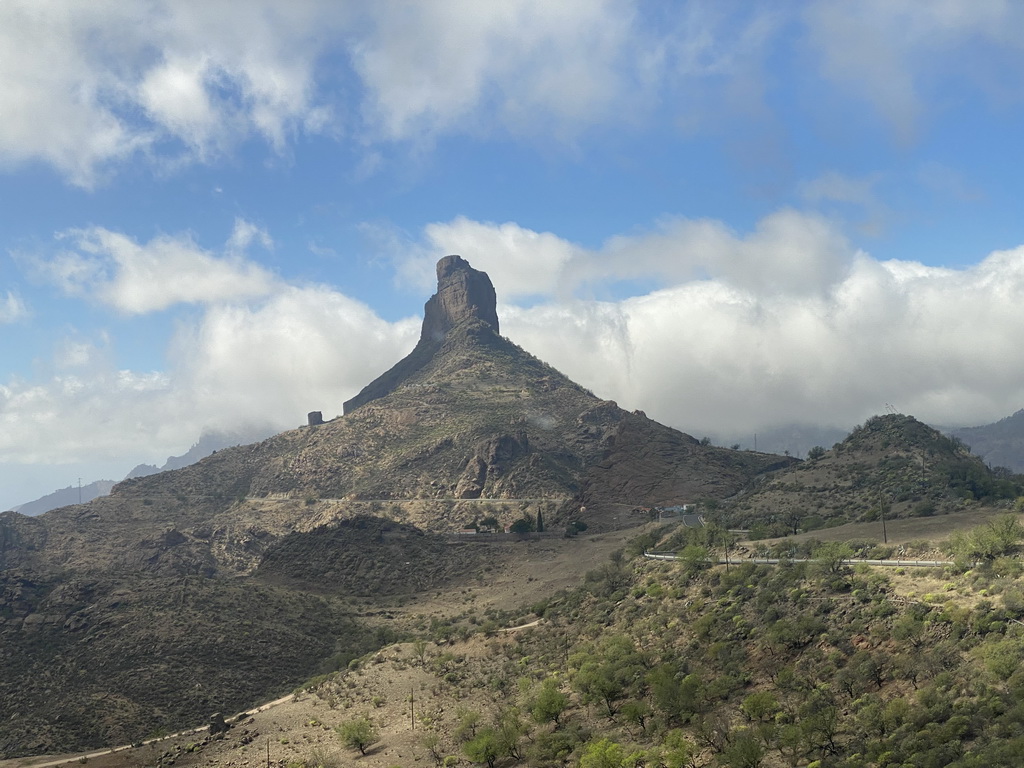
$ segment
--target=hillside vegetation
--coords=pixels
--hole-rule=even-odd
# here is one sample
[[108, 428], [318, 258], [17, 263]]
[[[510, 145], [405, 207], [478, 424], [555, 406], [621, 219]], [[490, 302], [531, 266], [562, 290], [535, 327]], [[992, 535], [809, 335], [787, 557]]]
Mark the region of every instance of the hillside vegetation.
[[[949, 545], [952, 552], [996, 537], [1003, 545], [975, 566], [906, 573], [843, 566], [830, 545], [820, 548], [821, 561], [805, 564], [712, 566], [698, 557], [667, 563], [644, 561], [640, 550], [662, 542], [663, 534], [653, 530], [586, 576], [583, 585], [511, 612], [468, 610], [448, 621], [422, 623], [420, 640], [389, 646], [349, 665], [348, 670], [310, 681], [279, 714], [241, 723], [219, 738], [142, 749], [138, 757], [173, 758], [176, 765], [257, 765], [271, 747], [276, 764], [300, 768], [343, 765], [354, 759], [368, 768], [402, 765], [577, 766], [581, 768], [814, 766], [818, 768], [1019, 766], [1024, 759], [1024, 596], [1019, 579], [1024, 570], [1019, 554], [1024, 530], [1015, 516], [970, 531]], [[683, 548], [700, 546], [700, 532], [675, 533]], [[254, 731], [273, 743], [251, 742]]]
[[1005, 470], [991, 470], [958, 439], [946, 436], [909, 416], [895, 414], [873, 417], [832, 448], [813, 450], [807, 461], [754, 482], [751, 487], [722, 507], [723, 516], [732, 525], [751, 528], [757, 537], [776, 536], [844, 522], [876, 521], [882, 514], [890, 518], [937, 515], [1017, 498], [1023, 488], [1021, 478]]

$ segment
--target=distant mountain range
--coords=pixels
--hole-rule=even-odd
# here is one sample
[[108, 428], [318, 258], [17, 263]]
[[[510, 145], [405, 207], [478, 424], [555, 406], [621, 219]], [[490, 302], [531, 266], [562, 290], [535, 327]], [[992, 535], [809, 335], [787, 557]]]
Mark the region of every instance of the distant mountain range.
[[987, 465], [994, 467], [1006, 467], [1017, 473], [1024, 473], [1024, 408], [1013, 414], [994, 423], [982, 426], [944, 430], [949, 434], [958, 438], [971, 448], [972, 453], [982, 458]]
[[[278, 430], [268, 427], [248, 427], [242, 429], [227, 431], [212, 430], [203, 433], [197, 442], [185, 453], [179, 456], [170, 456], [162, 466], [143, 464], [138, 465], [128, 473], [124, 479], [143, 477], [188, 466], [218, 451], [226, 448], [258, 442], [274, 434]], [[35, 516], [60, 507], [87, 502], [109, 494], [118, 481], [110, 480], [97, 480], [86, 485], [63, 488], [12, 508], [16, 512], [28, 516]]]
[[98, 497], [108, 495], [116, 482], [111, 480], [98, 480], [82, 486], [69, 486], [45, 495], [35, 500], [16, 506], [12, 510], [28, 516], [35, 516], [50, 510], [73, 504], [86, 503]]
[[127, 474], [125, 479], [144, 477], [162, 472], [184, 468], [221, 449], [258, 442], [275, 434], [278, 430], [268, 427], [248, 427], [230, 431], [212, 431], [204, 432], [196, 443], [182, 456], [170, 456], [162, 466], [143, 464], [138, 465]]
[[[1024, 408], [1011, 415], [991, 424], [969, 427], [950, 427], [938, 425], [930, 425], [936, 430], [959, 439], [990, 467], [1005, 467], [1016, 473], [1024, 473]], [[813, 447], [818, 446], [827, 449], [844, 440], [854, 426], [843, 428], [793, 424], [761, 430], [756, 435], [713, 435], [716, 444], [804, 458]]]

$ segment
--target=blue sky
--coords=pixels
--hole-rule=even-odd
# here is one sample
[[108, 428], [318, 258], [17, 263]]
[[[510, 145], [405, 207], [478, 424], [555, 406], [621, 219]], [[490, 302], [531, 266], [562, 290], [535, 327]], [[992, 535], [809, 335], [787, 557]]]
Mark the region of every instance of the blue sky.
[[334, 417], [346, 398], [412, 348], [437, 257], [459, 252], [495, 281], [505, 334], [603, 396], [689, 432], [731, 441], [777, 424], [851, 426], [888, 406], [940, 425], [981, 424], [1024, 408], [1024, 202], [1021, 176], [1024, 123], [1024, 4], [994, 0], [819, 2], [464, 1], [138, 3], [7, 0], [0, 11], [0, 509], [83, 479], [120, 478], [134, 465], [185, 451], [206, 429], [294, 427], [314, 408]]

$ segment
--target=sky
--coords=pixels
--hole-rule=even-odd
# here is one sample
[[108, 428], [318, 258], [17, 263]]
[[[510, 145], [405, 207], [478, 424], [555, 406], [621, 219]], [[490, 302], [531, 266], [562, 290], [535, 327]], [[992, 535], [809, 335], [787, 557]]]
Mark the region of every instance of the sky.
[[946, 426], [988, 424], [1024, 406], [1024, 4], [1015, 0], [890, 0], [777, 2], [620, 0], [238, 1], [3, 0], [0, 4], [0, 510], [78, 481], [122, 478], [134, 465], [182, 453], [206, 430], [297, 427], [313, 409], [336, 417], [346, 399], [408, 352], [416, 341], [437, 258], [456, 252], [490, 275], [497, 290], [502, 333], [601, 396], [687, 432], [746, 443], [755, 431], [792, 423], [846, 428], [891, 409]]

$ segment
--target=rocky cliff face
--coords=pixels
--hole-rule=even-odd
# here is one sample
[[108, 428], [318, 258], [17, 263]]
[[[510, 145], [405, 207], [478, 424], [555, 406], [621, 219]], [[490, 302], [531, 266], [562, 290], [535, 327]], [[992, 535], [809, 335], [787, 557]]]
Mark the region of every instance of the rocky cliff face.
[[495, 290], [487, 274], [473, 268], [460, 256], [452, 255], [441, 258], [436, 267], [438, 286], [436, 294], [429, 299], [425, 306], [425, 312], [420, 341], [440, 343], [449, 331], [464, 321], [475, 319], [490, 325], [496, 334], [500, 331], [496, 308], [496, 295]]

